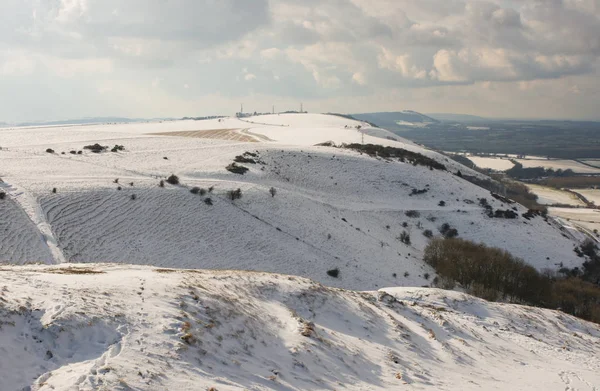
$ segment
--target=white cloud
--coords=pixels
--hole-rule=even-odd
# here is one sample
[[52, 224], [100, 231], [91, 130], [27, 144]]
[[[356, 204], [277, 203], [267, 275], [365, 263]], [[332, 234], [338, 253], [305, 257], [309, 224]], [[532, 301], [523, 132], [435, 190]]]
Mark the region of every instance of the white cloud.
[[357, 72], [352, 75], [352, 80], [357, 84], [363, 86], [367, 84], [366, 78], [365, 77], [362, 73], [358, 72]]

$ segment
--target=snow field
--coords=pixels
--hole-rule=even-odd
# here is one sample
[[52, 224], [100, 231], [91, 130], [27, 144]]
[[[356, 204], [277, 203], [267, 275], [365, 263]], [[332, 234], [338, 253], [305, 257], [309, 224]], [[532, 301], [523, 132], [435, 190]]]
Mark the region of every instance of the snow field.
[[596, 349], [600, 336], [598, 326], [554, 311], [487, 302], [460, 293], [418, 288], [389, 288], [374, 292], [355, 292], [329, 288], [302, 278], [275, 274], [223, 271], [186, 271], [135, 266], [95, 265], [2, 267], [0, 275], [10, 285], [2, 291], [2, 328], [0, 349], [8, 353], [0, 355], [3, 389], [62, 390], [193, 390], [284, 389], [295, 390], [345, 388], [353, 390], [418, 389], [454, 390], [507, 389], [529, 389], [564, 390], [566, 386], [589, 391], [599, 382]]

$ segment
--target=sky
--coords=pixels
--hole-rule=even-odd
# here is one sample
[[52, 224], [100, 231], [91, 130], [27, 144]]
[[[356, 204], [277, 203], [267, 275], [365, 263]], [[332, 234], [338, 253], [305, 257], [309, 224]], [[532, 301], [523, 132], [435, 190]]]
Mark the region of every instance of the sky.
[[301, 102], [309, 112], [359, 113], [363, 112], [413, 110], [426, 113], [457, 113], [506, 118], [543, 118], [600, 119], [600, 0], [0, 0], [0, 121], [10, 122], [108, 116], [142, 117], [147, 118], [234, 114], [243, 102], [245, 111], [298, 110]]

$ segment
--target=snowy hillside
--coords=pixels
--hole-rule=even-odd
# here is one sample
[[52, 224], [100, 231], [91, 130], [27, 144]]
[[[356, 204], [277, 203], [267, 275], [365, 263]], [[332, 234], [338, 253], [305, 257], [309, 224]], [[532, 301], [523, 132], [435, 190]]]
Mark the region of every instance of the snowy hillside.
[[[303, 276], [331, 286], [368, 291], [385, 286], [428, 286], [435, 273], [420, 260], [428, 240], [423, 234], [429, 229], [436, 235], [444, 222], [457, 229], [461, 237], [501, 247], [540, 269], [579, 266], [581, 261], [572, 250], [579, 239], [538, 217], [531, 220], [489, 219], [477, 199], [485, 197], [496, 210], [512, 207], [492, 198], [490, 193], [453, 174], [457, 172], [479, 175], [447, 158], [364, 123], [336, 116], [303, 114], [289, 114], [233, 119], [36, 128], [10, 128], [0, 130], [0, 185], [8, 195], [0, 204], [8, 217], [0, 226], [7, 234], [0, 236], [0, 260], [10, 263], [109, 262], [190, 268], [239, 269], [275, 272]], [[431, 170], [424, 166], [378, 159], [346, 149], [314, 145], [325, 142], [358, 143], [363, 142], [399, 147], [426, 155], [444, 163], [449, 171]], [[237, 163], [250, 169], [244, 176], [226, 171], [226, 167], [241, 155], [254, 159], [256, 163]], [[96, 143], [108, 146], [123, 145], [124, 151], [94, 153], [82, 147]], [[159, 180], [176, 173], [182, 183], [159, 188]], [[234, 201], [228, 200], [227, 191], [241, 188], [243, 197]], [[192, 187], [215, 190], [203, 196], [190, 193]], [[402, 243], [398, 238], [404, 230], [411, 235], [410, 243]], [[338, 267], [339, 278], [330, 277], [326, 272]], [[274, 198], [268, 193], [271, 187], [277, 190]], [[518, 206], [519, 215], [526, 210]]]
[[1, 268], [0, 311], [0, 387], [3, 391], [24, 390], [128, 390], [177, 391], [262, 389], [289, 390], [327, 389], [372, 390], [432, 389], [437, 390], [595, 390], [600, 383], [598, 349], [600, 333], [598, 326], [555, 311], [486, 302], [460, 293], [418, 288], [391, 288], [373, 292], [356, 292], [334, 289], [301, 278], [274, 274], [224, 271], [181, 271], [143, 267], [96, 265], [5, 267]]

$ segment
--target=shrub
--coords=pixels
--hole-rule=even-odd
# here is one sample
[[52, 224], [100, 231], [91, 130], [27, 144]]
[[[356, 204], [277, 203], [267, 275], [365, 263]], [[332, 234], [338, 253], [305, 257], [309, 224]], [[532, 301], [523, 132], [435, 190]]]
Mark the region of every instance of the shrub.
[[433, 232], [431, 230], [427, 229], [428, 230], [423, 231], [423, 235], [428, 238], [432, 238], [433, 236]]
[[0, 191], [0, 200], [4, 200], [6, 197], [6, 193], [2, 191]]
[[52, 193], [56, 194], [57, 192], [57, 188], [56, 187], [52, 189]]
[[448, 239], [455, 238], [459, 235], [459, 234], [457, 230], [458, 229], [452, 228], [445, 233], [444, 237]]
[[202, 188], [200, 188], [199, 191], [199, 195], [202, 196], [206, 195], [207, 191], [206, 189]]
[[403, 243], [407, 245], [410, 245], [411, 243], [410, 235], [407, 231], [403, 231], [399, 237], [399, 240]]
[[78, 151], [77, 152], [78, 155], [82, 155], [82, 151], [80, 150]]
[[505, 299], [518, 300], [534, 303], [542, 303], [544, 295], [549, 295], [549, 288], [546, 282], [533, 267], [525, 264], [523, 260], [514, 257], [506, 251], [496, 248], [491, 248], [462, 239], [433, 239], [425, 249], [423, 259], [441, 275], [455, 280], [474, 294], [483, 295], [489, 298], [493, 296], [492, 292], [496, 292]]
[[410, 210], [405, 212], [405, 215], [410, 218], [416, 218], [420, 217], [420, 213], [418, 211], [412, 210]]
[[211, 193], [213, 192], [214, 188], [214, 186], [210, 186], [208, 189], [208, 192]]
[[160, 180], [159, 185], [159, 187], [163, 187], [163, 188], [165, 187], [165, 183], [164, 180]]
[[441, 289], [450, 290], [454, 289], [456, 285], [456, 282], [452, 279], [447, 277], [441, 276], [436, 276], [434, 279], [432, 284], [433, 286]]
[[193, 187], [190, 191], [191, 193], [196, 195], [200, 193], [200, 188], [198, 187]]
[[430, 274], [428, 273], [424, 273], [423, 277], [425, 278], [423, 279], [429, 280], [430, 276]]
[[359, 152], [363, 152], [372, 157], [379, 157], [387, 159], [392, 158], [396, 158], [402, 161], [406, 161], [414, 165], [422, 165], [434, 169], [446, 171], [446, 167], [437, 161], [422, 154], [395, 147], [370, 144], [361, 144], [356, 143], [352, 144], [342, 145], [343, 148], [351, 149]]
[[273, 198], [276, 195], [277, 191], [274, 187], [271, 187], [269, 190], [269, 192]]
[[516, 219], [518, 216], [518, 214], [512, 210], [506, 209], [508, 210], [496, 210], [492, 215], [491, 210], [488, 214], [489, 217], [498, 218], [512, 219]]
[[404, 222], [401, 224], [403, 228], [407, 228], [408, 227], [408, 223], [406, 222]]
[[441, 234], [445, 235], [451, 228], [451, 227], [448, 223], [444, 223], [440, 226], [439, 230]]
[[45, 152], [52, 154], [56, 152], [52, 149], [50, 148], [49, 148], [45, 150], [47, 151]]
[[442, 207], [446, 206], [446, 205], [445, 201], [440, 201], [438, 204], [438, 206]]
[[405, 272], [404, 275], [405, 278], [407, 278], [411, 275], [410, 274], [409, 272]]
[[171, 174], [167, 179], [167, 183], [171, 184], [172, 185], [179, 185], [180, 183], [179, 177], [174, 174]]
[[410, 194], [410, 196], [424, 194], [428, 192], [430, 190], [427, 188], [419, 190], [415, 188], [413, 188]]
[[209, 205], [213, 205], [212, 199], [210, 197], [208, 198], [207, 198], [204, 200], [205, 204]]
[[68, 153], [75, 155], [77, 152], [74, 150], [72, 150]]
[[113, 182], [113, 183], [118, 184], [119, 182], [119, 178], [116, 178]]
[[339, 277], [340, 270], [337, 268], [334, 269], [328, 270], [327, 273], [330, 277], [337, 278]]
[[228, 191], [227, 195], [230, 200], [234, 201], [242, 198], [242, 192], [240, 188], [237, 189]]
[[227, 170], [233, 173], [243, 175], [249, 170], [247, 167], [238, 165], [236, 163], [232, 163], [226, 167], [226, 171]]
[[124, 151], [125, 149], [123, 145], [115, 145], [111, 150], [111, 152], [115, 152]]
[[121, 191], [122, 189], [121, 185], [120, 187], [119, 185], [117, 188], [118, 191]]
[[440, 277], [434, 280], [434, 286], [440, 286], [440, 279], [454, 280], [458, 282], [470, 293], [486, 299], [497, 300], [501, 299], [519, 303], [524, 303], [554, 309], [558, 309], [578, 317], [600, 323], [600, 288], [595, 284], [585, 281], [578, 277], [579, 273], [572, 272], [566, 269], [567, 278], [558, 278], [552, 273], [542, 274], [519, 258], [515, 258], [507, 251], [459, 239], [446, 240], [442, 239], [434, 239], [424, 250], [424, 261], [434, 267]]
[[234, 158], [234, 162], [243, 163], [256, 164], [256, 161], [253, 159], [245, 156], [239, 155]]
[[137, 197], [136, 194], [132, 194], [131, 196], [131, 200], [136, 200]]
[[85, 149], [89, 150], [94, 153], [100, 153], [104, 151], [109, 148], [106, 146], [101, 146], [100, 144], [96, 143], [96, 144], [84, 146], [83, 149]]

